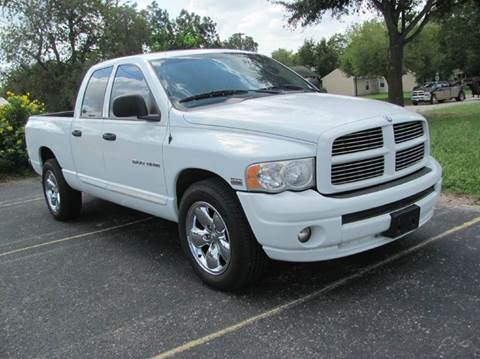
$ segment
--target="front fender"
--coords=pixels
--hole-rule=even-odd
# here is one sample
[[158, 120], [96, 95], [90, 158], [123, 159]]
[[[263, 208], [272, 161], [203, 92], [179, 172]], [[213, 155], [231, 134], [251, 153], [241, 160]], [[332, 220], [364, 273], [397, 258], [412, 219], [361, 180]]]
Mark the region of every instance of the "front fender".
[[259, 162], [281, 160], [297, 158], [314, 157], [316, 153], [316, 144], [249, 132], [235, 131], [209, 126], [200, 126], [196, 127], [172, 127], [172, 141], [164, 146], [164, 152], [165, 174], [168, 191], [170, 196], [175, 196], [177, 176], [185, 169], [203, 169], [216, 174], [221, 177], [236, 190], [246, 190], [244, 178], [246, 169], [250, 164]]

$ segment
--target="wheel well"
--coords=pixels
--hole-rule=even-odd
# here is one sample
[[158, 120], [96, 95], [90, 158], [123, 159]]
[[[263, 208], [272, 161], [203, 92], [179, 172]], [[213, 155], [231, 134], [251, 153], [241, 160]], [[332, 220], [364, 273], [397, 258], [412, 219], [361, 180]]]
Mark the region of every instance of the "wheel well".
[[47, 147], [41, 147], [40, 150], [40, 158], [42, 166], [47, 160], [54, 158], [56, 158], [53, 152]]
[[176, 186], [177, 206], [179, 206], [182, 198], [186, 190], [193, 184], [200, 181], [210, 178], [219, 178], [223, 181], [229, 185], [222, 177], [212, 172], [206, 170], [200, 169], [184, 169], [179, 175], [176, 182]]

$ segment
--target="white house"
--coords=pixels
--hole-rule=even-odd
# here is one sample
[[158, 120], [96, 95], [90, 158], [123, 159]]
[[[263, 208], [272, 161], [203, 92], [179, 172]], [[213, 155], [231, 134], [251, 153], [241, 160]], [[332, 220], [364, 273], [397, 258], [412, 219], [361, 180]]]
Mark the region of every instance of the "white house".
[[[337, 68], [322, 78], [323, 87], [328, 91], [328, 93], [352, 96], [361, 96], [378, 93], [388, 92], [388, 85], [384, 77], [361, 77], [349, 76], [341, 70]], [[405, 91], [411, 91], [416, 84], [416, 79], [413, 73], [409, 72], [403, 76], [403, 87]]]

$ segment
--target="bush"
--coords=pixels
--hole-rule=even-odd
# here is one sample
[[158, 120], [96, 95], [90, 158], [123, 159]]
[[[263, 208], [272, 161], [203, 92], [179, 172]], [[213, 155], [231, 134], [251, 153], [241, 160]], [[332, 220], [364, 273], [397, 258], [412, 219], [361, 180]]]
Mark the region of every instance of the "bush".
[[43, 104], [35, 100], [31, 100], [29, 94], [23, 95], [16, 95], [7, 91], [7, 100], [9, 103], [0, 107], [0, 173], [23, 171], [28, 165], [28, 158], [25, 141], [25, 125], [29, 116], [45, 112], [45, 108]]

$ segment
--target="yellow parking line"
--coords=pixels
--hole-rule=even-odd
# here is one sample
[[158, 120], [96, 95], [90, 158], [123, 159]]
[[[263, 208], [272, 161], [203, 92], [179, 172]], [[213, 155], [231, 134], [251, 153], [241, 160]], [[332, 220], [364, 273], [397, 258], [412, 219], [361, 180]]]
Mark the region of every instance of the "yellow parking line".
[[284, 304], [280, 305], [255, 316], [249, 318], [200, 338], [188, 342], [157, 355], [152, 359], [164, 359], [189, 350], [235, 331], [259, 321], [273, 316], [288, 309], [299, 305], [339, 287], [346, 283], [358, 278], [374, 270], [398, 259], [433, 242], [472, 226], [480, 222], [480, 217], [477, 217], [460, 225], [452, 228], [442, 233], [383, 260], [370, 266], [364, 268], [353, 274], [336, 281], [320, 289], [309, 294]]
[[10, 202], [0, 202], [0, 209], [3, 208], [11, 207], [12, 206], [24, 204], [29, 203], [35, 201], [43, 200], [44, 198], [43, 196], [39, 196], [39, 197], [30, 198], [30, 199], [16, 201]]
[[67, 237], [60, 239], [38, 244], [9, 251], [0, 253], [0, 257], [1, 257], [21, 252], [26, 251], [37, 248], [69, 241], [82, 238], [88, 236], [102, 233], [118, 229], [148, 221], [155, 217], [149, 217], [129, 222], [124, 224], [113, 226], [98, 230]]

